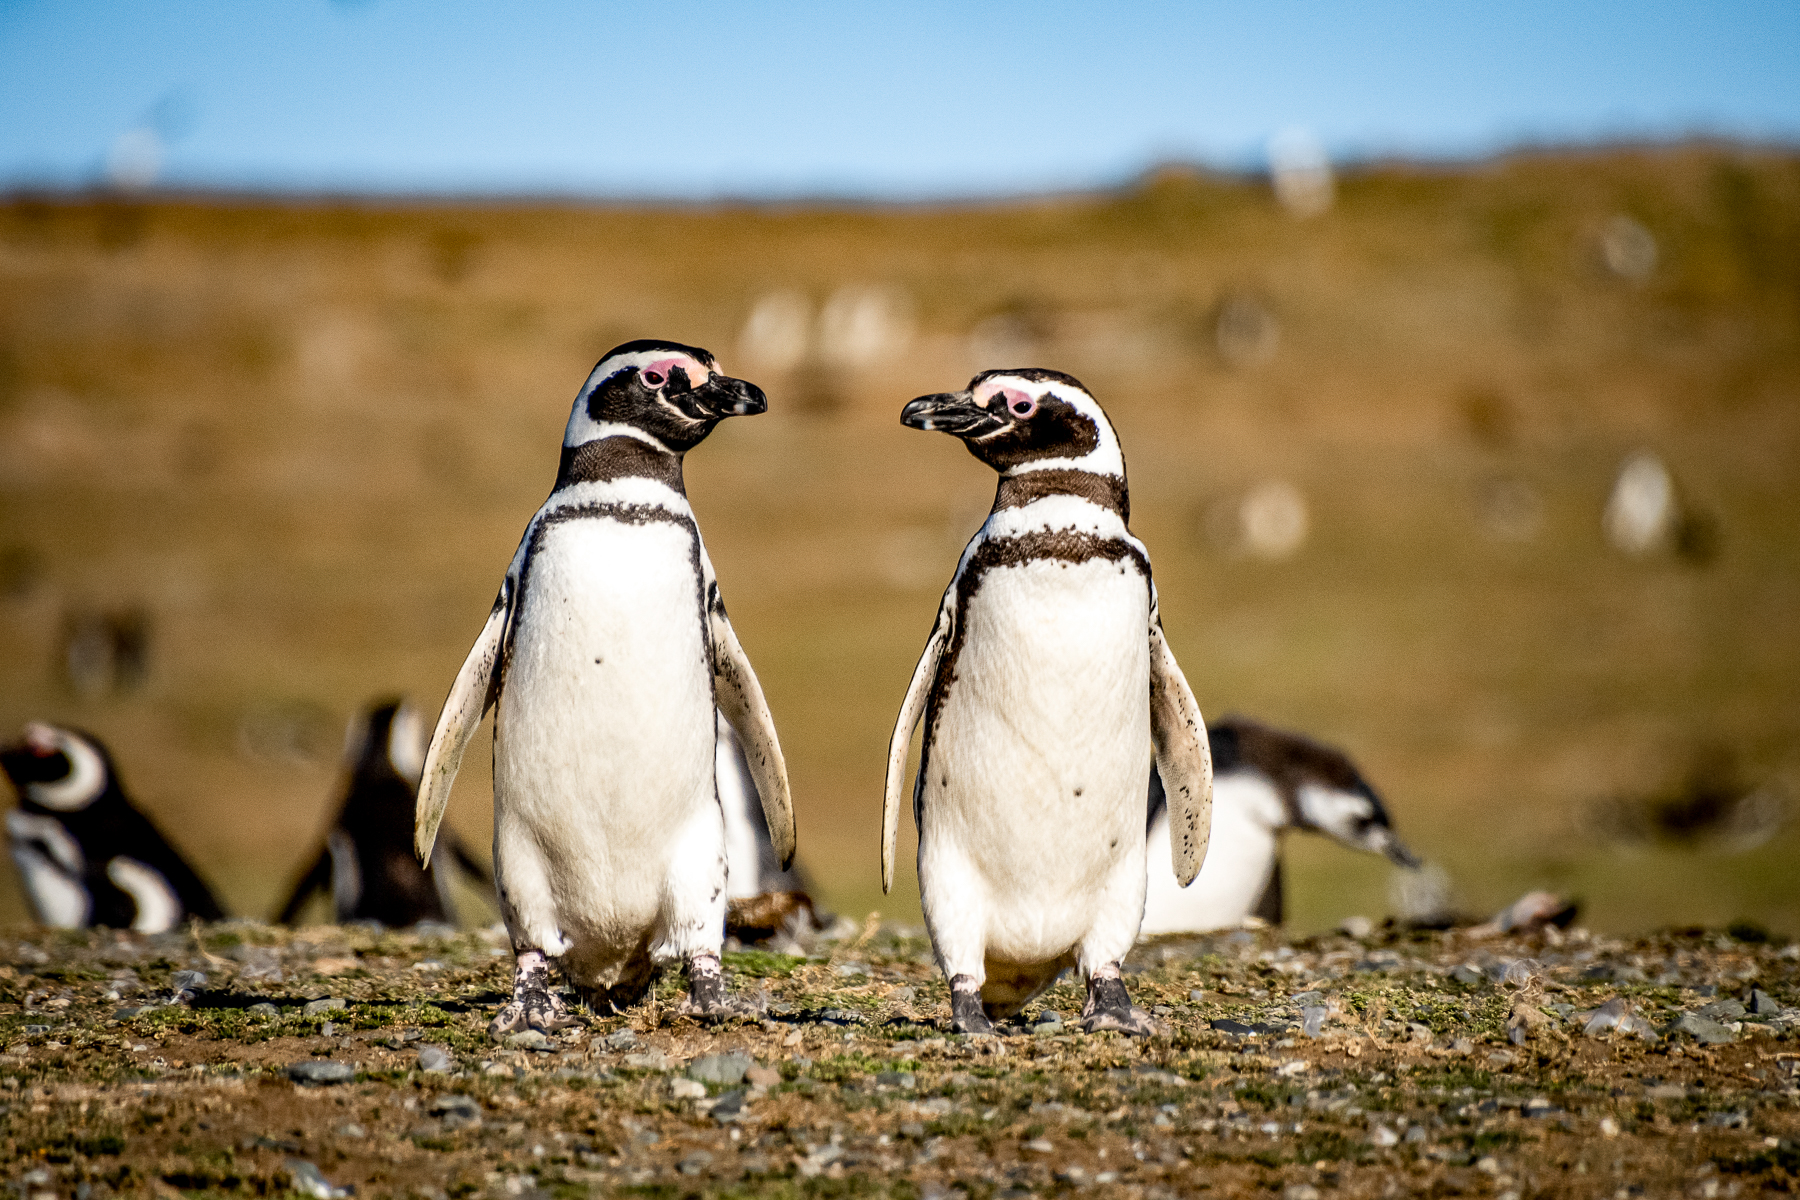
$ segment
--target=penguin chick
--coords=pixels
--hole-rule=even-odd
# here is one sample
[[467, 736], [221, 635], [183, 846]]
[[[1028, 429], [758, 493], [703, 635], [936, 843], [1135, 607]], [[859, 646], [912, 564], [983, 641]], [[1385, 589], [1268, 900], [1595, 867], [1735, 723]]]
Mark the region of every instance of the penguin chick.
[[224, 915], [211, 891], [121, 788], [109, 751], [92, 735], [35, 721], [24, 726], [20, 742], [0, 750], [0, 765], [18, 793], [20, 806], [6, 815], [11, 852], [39, 922], [57, 928], [101, 926], [165, 933], [190, 916], [213, 921]]
[[1011, 1015], [1073, 965], [1087, 982], [1084, 1027], [1147, 1035], [1154, 1025], [1128, 998], [1119, 964], [1139, 933], [1146, 883], [1142, 818], [1150, 747], [1168, 790], [1173, 869], [1184, 885], [1197, 874], [1207, 846], [1211, 772], [1205, 725], [1163, 634], [1147, 551], [1130, 532], [1125, 466], [1117, 437], [1100, 405], [1077, 380], [1051, 370], [984, 371], [962, 392], [915, 398], [902, 412], [904, 425], [953, 434], [1000, 475], [992, 512], [961, 557], [901, 709], [891, 741], [883, 819], [883, 886], [889, 888], [910, 733], [924, 719], [921, 759], [913, 796], [923, 910], [939, 964], [950, 981], [954, 1025], [966, 1033], [992, 1032], [991, 1018]]
[[1334, 748], [1234, 715], [1208, 726], [1214, 769], [1212, 845], [1197, 880], [1184, 890], [1162, 865], [1168, 836], [1166, 800], [1159, 775], [1152, 771], [1147, 828], [1149, 880], [1142, 934], [1202, 931], [1240, 925], [1252, 916], [1277, 926], [1283, 919], [1281, 838], [1289, 828], [1323, 833], [1352, 848], [1383, 854], [1399, 866], [1414, 870], [1421, 864], [1396, 837], [1381, 799], [1346, 755]]
[[343, 794], [323, 844], [295, 885], [276, 922], [291, 925], [315, 891], [329, 887], [336, 922], [369, 921], [395, 928], [427, 921], [452, 924], [451, 872], [458, 867], [490, 888], [493, 876], [455, 835], [441, 839], [429, 866], [421, 866], [411, 847], [418, 778], [423, 764], [424, 732], [419, 712], [410, 705], [397, 699], [380, 702], [353, 719], [347, 734]]
[[643, 996], [659, 963], [686, 962], [690, 1010], [706, 1017], [731, 1011], [720, 963], [727, 884], [725, 833], [715, 777], [715, 708], [723, 712], [744, 741], [778, 860], [792, 862], [795, 835], [785, 766], [762, 690], [733, 630], [684, 490], [683, 460], [723, 418], [767, 410], [759, 388], [722, 374], [708, 351], [668, 342], [634, 341], [609, 351], [579, 390], [566, 428], [558, 477], [550, 496], [527, 525], [486, 624], [451, 688], [427, 753], [417, 812], [415, 850], [428, 861], [461, 756], [487, 708], [494, 707], [494, 868], [500, 907], [516, 956], [514, 994], [490, 1025], [490, 1033], [557, 1028], [571, 1020], [548, 980], [551, 959], [595, 1010], [619, 1009]]

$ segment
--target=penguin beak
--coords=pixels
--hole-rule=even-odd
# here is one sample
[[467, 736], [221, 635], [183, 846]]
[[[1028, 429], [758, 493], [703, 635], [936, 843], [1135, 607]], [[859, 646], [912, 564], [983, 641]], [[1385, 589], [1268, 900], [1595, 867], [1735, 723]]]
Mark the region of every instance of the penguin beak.
[[1422, 866], [1422, 862], [1390, 832], [1384, 831], [1385, 835], [1380, 849], [1385, 856], [1397, 866], [1410, 870], [1417, 870]]
[[694, 391], [693, 397], [705, 411], [718, 419], [733, 416], [762, 414], [767, 411], [767, 401], [762, 389], [744, 380], [713, 373], [706, 382]]
[[917, 397], [905, 406], [901, 415], [902, 425], [925, 431], [940, 431], [962, 438], [979, 438], [1005, 427], [1006, 422], [997, 415], [975, 404], [970, 392], [943, 393]]

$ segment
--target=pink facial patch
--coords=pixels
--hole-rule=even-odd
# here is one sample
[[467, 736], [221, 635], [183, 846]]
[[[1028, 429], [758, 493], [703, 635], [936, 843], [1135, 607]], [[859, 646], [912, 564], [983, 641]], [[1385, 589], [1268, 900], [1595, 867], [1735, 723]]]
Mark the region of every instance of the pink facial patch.
[[[679, 358], [668, 358], [648, 365], [640, 369], [640, 378], [645, 385], [653, 389], [663, 387], [675, 367], [688, 367], [687, 361]], [[693, 374], [690, 367], [689, 374]]]
[[1002, 388], [1001, 392], [1008, 410], [1015, 418], [1022, 419], [1028, 418], [1034, 414], [1038, 406], [1037, 400], [1029, 395], [1020, 391]]

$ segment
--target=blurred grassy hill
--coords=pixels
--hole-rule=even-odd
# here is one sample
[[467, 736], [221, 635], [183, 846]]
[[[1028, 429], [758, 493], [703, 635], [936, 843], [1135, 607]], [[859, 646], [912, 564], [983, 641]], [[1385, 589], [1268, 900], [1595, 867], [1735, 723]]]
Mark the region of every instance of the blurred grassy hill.
[[[1152, 550], [1168, 633], [1206, 712], [1250, 714], [1345, 746], [1383, 793], [1405, 838], [1449, 872], [1460, 905], [1483, 913], [1538, 885], [1581, 895], [1590, 923], [1613, 931], [1747, 918], [1800, 935], [1800, 832], [1777, 817], [1800, 806], [1800, 156], [1722, 145], [1519, 156], [1458, 168], [1372, 165], [1339, 180], [1335, 207], [1306, 221], [1282, 211], [1264, 182], [1166, 168], [1119, 192], [974, 205], [649, 207], [11, 196], [0, 211], [0, 732], [39, 716], [91, 728], [117, 751], [128, 787], [243, 913], [272, 911], [332, 800], [341, 727], [359, 704], [403, 691], [434, 713], [483, 618], [524, 524], [548, 490], [574, 390], [605, 348], [636, 335], [696, 342], [769, 390], [769, 415], [728, 422], [689, 459], [688, 484], [739, 631], [771, 696], [795, 784], [803, 859], [835, 907], [917, 915], [915, 881], [879, 896], [876, 847], [885, 740], [942, 588], [992, 494], [992, 475], [951, 440], [901, 429], [899, 406], [989, 366], [1048, 365], [1080, 376], [1114, 414], [1130, 463], [1135, 528]], [[1297, 928], [1389, 911], [1385, 864], [1296, 838], [1289, 877]], [[1667, 464], [1685, 514], [1666, 543], [1634, 557], [1608, 545], [1601, 518], [1623, 460], [1641, 450]], [[451, 821], [480, 845], [488, 833], [487, 753], [476, 749], [459, 784]], [[1763, 817], [1750, 828], [1731, 814], [1747, 794]], [[0, 918], [25, 913], [8, 887]]]

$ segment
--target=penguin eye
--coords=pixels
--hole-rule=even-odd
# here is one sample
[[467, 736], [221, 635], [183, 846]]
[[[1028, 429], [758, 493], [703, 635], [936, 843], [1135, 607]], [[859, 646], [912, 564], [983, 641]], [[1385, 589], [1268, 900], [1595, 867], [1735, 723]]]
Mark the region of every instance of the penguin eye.
[[1022, 419], [1028, 418], [1034, 414], [1038, 407], [1038, 400], [1024, 393], [1010, 390], [1004, 392], [1008, 409], [1015, 418]]
[[667, 380], [666, 373], [655, 367], [647, 367], [640, 372], [640, 379], [648, 388], [655, 389], [663, 387]]

